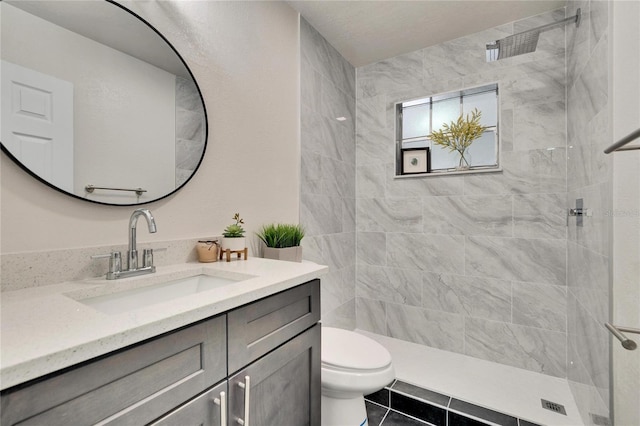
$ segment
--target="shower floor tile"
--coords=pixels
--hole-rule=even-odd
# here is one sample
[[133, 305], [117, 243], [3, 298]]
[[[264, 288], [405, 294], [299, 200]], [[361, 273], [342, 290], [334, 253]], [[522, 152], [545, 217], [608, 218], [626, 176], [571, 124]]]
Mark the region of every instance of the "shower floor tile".
[[[433, 348], [375, 334], [360, 330], [356, 331], [377, 341], [387, 348], [392, 356], [398, 380], [463, 401], [535, 423], [552, 426], [579, 426], [583, 425], [576, 405], [566, 380], [525, 370]], [[541, 398], [565, 405], [567, 416], [541, 408]], [[431, 398], [421, 397], [427, 401]]]

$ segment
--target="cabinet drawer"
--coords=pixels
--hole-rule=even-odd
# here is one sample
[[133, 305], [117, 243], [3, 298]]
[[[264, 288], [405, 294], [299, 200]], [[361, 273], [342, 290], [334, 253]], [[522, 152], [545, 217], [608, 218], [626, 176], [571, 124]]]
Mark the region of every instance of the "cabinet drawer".
[[33, 384], [10, 389], [2, 394], [2, 407], [1, 424], [7, 426], [15, 424], [30, 425], [136, 424], [148, 423], [226, 377], [226, 340], [225, 319], [223, 315], [125, 349], [47, 377]]
[[228, 323], [228, 349], [230, 354], [228, 370], [230, 374], [238, 370], [312, 326], [320, 320], [320, 281], [316, 279], [307, 283], [268, 297], [236, 309], [227, 313]]

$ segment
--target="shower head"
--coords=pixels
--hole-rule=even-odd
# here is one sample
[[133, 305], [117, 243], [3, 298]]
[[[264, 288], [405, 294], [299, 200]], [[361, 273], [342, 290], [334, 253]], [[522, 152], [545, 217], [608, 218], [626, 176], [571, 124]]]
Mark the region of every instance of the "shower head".
[[539, 38], [540, 32], [536, 31], [529, 31], [509, 36], [491, 43], [487, 44], [487, 62], [489, 62], [522, 54], [534, 52], [536, 49]]
[[538, 43], [540, 33], [572, 22], [579, 26], [581, 18], [581, 10], [579, 7], [575, 15], [560, 21], [541, 26], [530, 30], [515, 34], [487, 44], [486, 47], [486, 61], [490, 62], [535, 51]]

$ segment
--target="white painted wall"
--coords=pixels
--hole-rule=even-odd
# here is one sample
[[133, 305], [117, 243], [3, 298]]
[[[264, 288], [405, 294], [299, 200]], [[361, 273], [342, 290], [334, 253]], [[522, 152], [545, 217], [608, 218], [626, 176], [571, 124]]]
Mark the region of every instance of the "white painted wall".
[[[613, 247], [612, 264], [613, 268], [612, 319], [614, 324], [625, 327], [640, 328], [640, 151], [624, 151], [613, 154]], [[613, 57], [612, 78], [613, 92], [612, 108], [613, 138], [618, 140], [640, 127], [640, 39], [640, 30], [637, 24], [640, 20], [640, 2], [613, 1], [612, 6], [612, 45]], [[613, 419], [616, 425], [640, 425], [640, 350], [630, 351], [623, 349], [616, 338], [612, 340]], [[640, 335], [628, 334], [630, 338], [640, 343]], [[640, 141], [636, 140], [633, 144], [637, 145]]]
[[[297, 222], [299, 209], [299, 59], [298, 15], [288, 5], [278, 2], [234, 2], [164, 1], [160, 2], [131, 2], [127, 4], [164, 34], [183, 56], [197, 79], [204, 96], [209, 120], [208, 148], [200, 169], [186, 187], [169, 198], [146, 205], [156, 217], [158, 232], [152, 236], [140, 229], [138, 236], [140, 242], [202, 237], [220, 234], [236, 211], [244, 217], [249, 236], [265, 222], [274, 220]], [[133, 208], [96, 205], [67, 197], [34, 180], [15, 165], [5, 155], [1, 155], [0, 187], [1, 253], [12, 253], [126, 243], [127, 223]]]
[[[175, 189], [175, 76], [154, 66], [60, 27], [3, 2], [2, 30], [4, 34], [2, 45], [2, 59], [71, 82], [74, 86], [74, 155], [75, 159], [74, 182], [74, 194], [85, 197], [84, 187], [88, 184], [99, 186], [130, 188], [141, 187], [147, 189], [146, 199], [155, 199]], [[87, 197], [102, 202], [131, 203], [136, 201], [135, 194], [120, 192], [96, 192]], [[119, 164], [121, 173], [113, 174], [114, 164]]]

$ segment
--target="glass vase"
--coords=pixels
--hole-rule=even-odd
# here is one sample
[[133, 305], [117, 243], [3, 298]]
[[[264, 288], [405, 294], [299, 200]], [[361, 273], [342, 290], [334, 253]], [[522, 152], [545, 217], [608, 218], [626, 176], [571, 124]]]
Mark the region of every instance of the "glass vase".
[[459, 171], [465, 171], [470, 169], [470, 162], [469, 153], [465, 151], [460, 152], [459, 150], [459, 154], [460, 156], [458, 166], [456, 166], [456, 170]]

